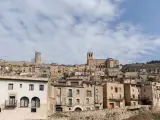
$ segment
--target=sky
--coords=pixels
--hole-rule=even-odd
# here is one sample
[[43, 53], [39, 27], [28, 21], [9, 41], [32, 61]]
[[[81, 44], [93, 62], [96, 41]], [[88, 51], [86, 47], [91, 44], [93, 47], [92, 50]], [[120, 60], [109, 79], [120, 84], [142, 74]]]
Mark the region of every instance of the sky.
[[160, 1], [158, 0], [150, 1], [152, 0], [0, 0], [0, 58], [3, 59], [13, 61], [30, 61], [34, 56], [34, 52], [38, 51], [42, 53], [43, 62], [48, 63], [71, 64], [82, 64], [86, 63], [86, 56], [87, 52], [94, 52], [94, 58], [102, 59], [106, 59], [111, 57], [120, 61], [120, 63], [124, 64], [136, 62], [143, 62], [160, 59], [159, 53], [160, 47], [160, 26], [159, 22], [160, 20], [159, 7]]

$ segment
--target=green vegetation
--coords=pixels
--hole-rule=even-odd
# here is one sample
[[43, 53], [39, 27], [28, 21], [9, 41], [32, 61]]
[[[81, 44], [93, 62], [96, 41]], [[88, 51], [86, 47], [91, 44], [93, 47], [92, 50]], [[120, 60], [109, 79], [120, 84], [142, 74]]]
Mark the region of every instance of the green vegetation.
[[148, 64], [160, 64], [160, 60], [153, 60], [148, 62], [146, 63]]

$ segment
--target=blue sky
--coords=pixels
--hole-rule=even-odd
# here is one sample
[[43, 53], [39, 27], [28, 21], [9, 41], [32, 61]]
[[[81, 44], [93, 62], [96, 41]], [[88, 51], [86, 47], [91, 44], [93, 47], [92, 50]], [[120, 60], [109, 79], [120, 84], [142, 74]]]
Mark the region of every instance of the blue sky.
[[154, 59], [160, 59], [159, 55], [160, 45], [160, 27], [159, 23], [160, 15], [158, 14], [160, 1], [156, 0], [152, 1], [148, 0], [81, 0], [43, 0], [0, 0], [0, 58], [10, 60], [21, 60], [30, 61], [30, 59], [34, 57], [34, 50], [42, 52], [43, 62], [52, 63], [77, 64], [86, 63], [86, 53], [90, 51], [94, 52], [94, 58], [102, 58], [106, 59], [110, 57], [120, 60], [120, 63], [142, 62]]
[[125, 10], [123, 15], [121, 16], [120, 21], [128, 22], [132, 22], [134, 24], [139, 24], [143, 29], [145, 33], [152, 35], [159, 35], [160, 33], [160, 25], [159, 23], [160, 19], [160, 15], [159, 13], [160, 9], [159, 4], [160, 6], [160, 1], [158, 0], [153, 0], [155, 1], [149, 0], [127, 0], [122, 6]]

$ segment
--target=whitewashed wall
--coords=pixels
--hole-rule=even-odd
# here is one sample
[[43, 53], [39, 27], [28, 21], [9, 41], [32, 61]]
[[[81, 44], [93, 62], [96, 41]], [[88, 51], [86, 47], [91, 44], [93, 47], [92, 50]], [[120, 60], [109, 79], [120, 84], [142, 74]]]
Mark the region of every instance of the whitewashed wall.
[[[32, 81], [16, 80], [0, 80], [0, 108], [1, 106], [0, 120], [2, 119], [5, 120], [12, 120], [10, 119], [17, 120], [34, 119], [43, 119], [47, 117], [47, 99], [48, 83], [46, 82]], [[17, 107], [14, 108], [16, 109], [7, 110], [9, 109], [4, 109], [5, 101], [6, 100], [8, 100], [9, 96], [9, 94], [13, 94], [11, 93], [16, 94], [17, 102]], [[31, 113], [31, 99], [34, 97], [38, 97], [40, 100], [40, 108], [37, 108], [37, 112], [35, 113]], [[25, 108], [21, 108], [20, 105], [20, 99], [23, 97], [28, 97], [29, 99], [29, 107]], [[34, 84], [34, 90], [32, 91], [29, 90], [29, 84]], [[13, 84], [13, 90], [8, 90], [8, 85], [9, 83]], [[42, 91], [39, 90], [39, 85], [44, 85], [44, 90]], [[22, 84], [22, 88], [20, 88], [20, 84]]]

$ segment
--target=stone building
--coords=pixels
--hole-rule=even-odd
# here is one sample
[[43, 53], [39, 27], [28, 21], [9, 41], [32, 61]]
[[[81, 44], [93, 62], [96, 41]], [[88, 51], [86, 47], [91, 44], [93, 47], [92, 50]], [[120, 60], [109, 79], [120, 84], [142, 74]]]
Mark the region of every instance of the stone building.
[[140, 105], [141, 103], [141, 84], [135, 83], [125, 83], [124, 86], [124, 90], [125, 104], [127, 106], [131, 106]]
[[64, 111], [62, 112], [71, 111], [83, 111], [88, 110], [103, 109], [103, 97], [102, 86], [96, 85], [89, 81], [85, 81], [82, 79], [68, 79], [66, 80], [60, 80], [56, 83], [53, 84], [53, 85], [56, 89], [57, 90], [56, 95], [56, 111]]
[[135, 64], [129, 64], [123, 65], [122, 70], [124, 72], [136, 72], [146, 74], [146, 73], [159, 74], [160, 72], [160, 64], [150, 64], [139, 63]]
[[142, 104], [146, 105], [150, 105], [154, 106], [158, 103], [160, 102], [160, 83], [158, 82], [151, 82], [147, 83], [142, 86], [141, 95]]
[[110, 77], [117, 77], [121, 76], [122, 78], [122, 71], [121, 73], [120, 68], [116, 67], [118, 68], [107, 68], [106, 71], [105, 71], [107, 76]]
[[106, 67], [109, 68], [118, 67], [119, 65], [119, 61], [117, 60], [111, 59], [113, 58], [105, 59], [94, 59], [93, 56], [93, 52], [88, 52], [87, 55], [87, 65], [90, 66], [94, 66], [97, 68], [95, 69], [103, 70], [104, 71]]
[[116, 82], [110, 83], [108, 82], [104, 84], [103, 87], [103, 104], [104, 108], [110, 108], [108, 109], [116, 108], [120, 108], [125, 106], [124, 95], [124, 85], [119, 83], [114, 83]]

